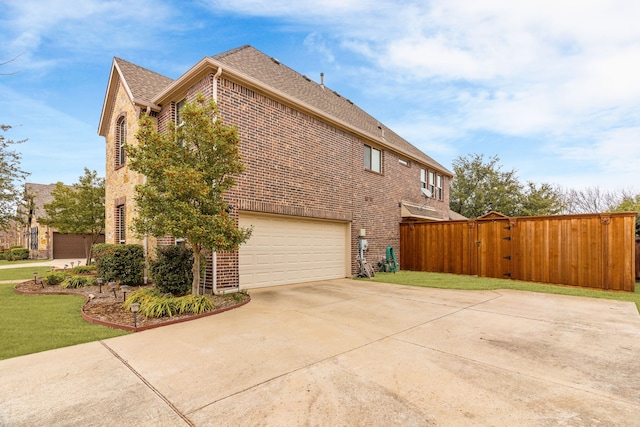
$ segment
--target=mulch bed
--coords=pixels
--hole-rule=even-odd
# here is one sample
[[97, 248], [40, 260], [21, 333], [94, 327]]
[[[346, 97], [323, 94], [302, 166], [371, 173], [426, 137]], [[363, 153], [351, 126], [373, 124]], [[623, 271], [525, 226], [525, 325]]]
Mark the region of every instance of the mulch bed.
[[231, 295], [206, 295], [214, 302], [214, 310], [198, 315], [178, 315], [170, 317], [154, 318], [148, 318], [138, 313], [137, 318], [137, 327], [134, 327], [134, 316], [132, 312], [124, 309], [123, 304], [125, 295], [138, 290], [153, 287], [147, 286], [121, 288], [115, 292], [107, 285], [102, 285], [102, 293], [98, 286], [88, 286], [80, 288], [63, 288], [59, 285], [49, 285], [29, 280], [15, 286], [15, 291], [22, 294], [55, 294], [78, 295], [84, 297], [86, 301], [82, 308], [82, 315], [84, 319], [90, 322], [114, 328], [132, 331], [139, 331], [186, 321], [219, 313], [242, 306], [250, 301], [249, 295], [242, 293], [236, 294], [237, 298], [243, 297], [239, 302]]

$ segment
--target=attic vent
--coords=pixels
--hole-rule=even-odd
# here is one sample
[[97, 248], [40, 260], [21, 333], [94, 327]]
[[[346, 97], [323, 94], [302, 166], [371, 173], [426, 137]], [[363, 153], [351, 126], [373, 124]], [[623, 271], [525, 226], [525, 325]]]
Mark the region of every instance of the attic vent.
[[275, 63], [279, 65], [280, 65], [280, 61], [277, 59], [273, 57], [269, 58]]
[[336, 95], [336, 96], [341, 97], [341, 95], [335, 91], [332, 92]]
[[304, 75], [303, 74], [303, 78], [309, 82], [311, 82], [311, 79]]
[[348, 102], [352, 105], [354, 105], [354, 103], [349, 99], [345, 98], [347, 102]]

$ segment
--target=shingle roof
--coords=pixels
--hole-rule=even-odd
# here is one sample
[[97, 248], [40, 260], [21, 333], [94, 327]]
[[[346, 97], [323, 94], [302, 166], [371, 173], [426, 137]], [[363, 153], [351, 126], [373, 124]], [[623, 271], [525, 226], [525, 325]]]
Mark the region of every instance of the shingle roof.
[[[247, 76], [288, 96], [312, 107], [359, 130], [382, 139], [385, 144], [422, 162], [452, 176], [450, 171], [351, 102], [325, 86], [315, 82], [251, 46], [246, 45], [211, 57], [211, 59], [236, 72]], [[135, 101], [151, 105], [154, 99], [170, 86], [174, 80], [119, 58], [114, 58], [114, 62], [119, 69]]]
[[173, 79], [154, 72], [129, 62], [120, 58], [115, 57], [114, 60], [121, 72], [123, 78], [130, 89], [135, 100], [151, 104], [153, 97], [173, 82]]
[[[56, 184], [47, 184], [25, 183], [25, 199], [33, 197], [34, 205], [34, 218], [46, 217], [46, 212], [44, 209], [44, 205], [52, 202], [54, 198], [51, 192], [56, 188]], [[24, 212], [25, 216], [28, 212]]]
[[445, 173], [452, 173], [444, 167], [361, 109], [352, 102], [326, 87], [313, 81], [249, 45], [240, 47], [211, 57], [224, 65], [251, 77], [265, 84], [318, 109], [355, 127], [372, 135], [383, 136], [386, 143], [421, 160], [426, 164], [434, 167]]

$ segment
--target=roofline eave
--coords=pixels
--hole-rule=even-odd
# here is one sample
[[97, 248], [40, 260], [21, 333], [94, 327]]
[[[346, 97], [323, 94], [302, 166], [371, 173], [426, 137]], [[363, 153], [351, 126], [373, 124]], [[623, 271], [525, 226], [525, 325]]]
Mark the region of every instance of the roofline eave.
[[387, 149], [401, 154], [414, 162], [437, 168], [447, 176], [453, 177], [453, 173], [441, 165], [433, 165], [402, 149], [390, 144], [383, 139], [348, 123], [300, 100], [291, 96], [256, 79], [229, 67], [222, 63], [217, 61], [210, 57], [205, 57], [196, 64], [151, 100], [154, 104], [161, 105], [171, 99], [171, 95], [178, 93], [185, 93], [206, 72], [210, 69], [217, 70], [221, 68], [223, 73], [253, 88], [258, 89], [271, 95], [276, 99], [290, 105], [293, 105], [305, 112], [324, 119], [336, 126]]

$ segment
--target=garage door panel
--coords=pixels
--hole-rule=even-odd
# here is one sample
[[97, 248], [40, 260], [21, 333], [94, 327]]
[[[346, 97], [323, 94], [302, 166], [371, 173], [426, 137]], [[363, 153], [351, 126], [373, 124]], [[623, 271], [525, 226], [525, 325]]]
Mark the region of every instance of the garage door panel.
[[240, 278], [241, 287], [248, 288], [344, 277], [347, 265], [346, 256], [348, 224], [335, 222], [310, 220], [295, 218], [240, 213], [239, 222], [241, 227], [253, 226], [254, 230], [251, 238], [245, 245], [241, 246], [239, 254]]

